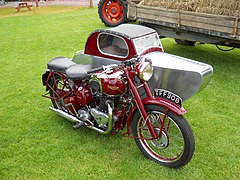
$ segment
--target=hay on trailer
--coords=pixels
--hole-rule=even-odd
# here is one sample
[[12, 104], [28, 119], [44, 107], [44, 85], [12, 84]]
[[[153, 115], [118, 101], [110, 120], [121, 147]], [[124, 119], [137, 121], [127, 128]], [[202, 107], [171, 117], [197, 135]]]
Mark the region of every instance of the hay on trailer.
[[236, 16], [240, 16], [240, 0], [144, 0], [140, 3], [143, 5], [156, 7], [160, 7], [170, 9], [176, 9], [201, 13], [215, 14], [218, 15]]

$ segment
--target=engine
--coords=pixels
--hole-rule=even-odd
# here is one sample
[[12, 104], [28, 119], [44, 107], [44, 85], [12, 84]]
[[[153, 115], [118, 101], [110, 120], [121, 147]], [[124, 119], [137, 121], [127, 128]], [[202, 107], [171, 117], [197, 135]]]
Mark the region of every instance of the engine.
[[91, 114], [98, 125], [103, 127], [103, 126], [107, 125], [107, 124], [112, 117], [113, 110], [114, 104], [113, 98], [111, 98], [99, 92], [98, 92], [94, 95], [95, 99], [96, 106], [91, 108], [90, 110], [90, 114]]
[[[76, 94], [77, 95], [70, 98], [65, 98], [67, 99], [71, 99], [67, 101], [72, 105], [68, 107], [68, 108], [72, 114], [76, 114], [77, 111], [77, 115], [80, 119], [91, 124], [102, 128], [106, 127], [110, 120], [112, 121], [113, 117], [113, 109], [115, 106], [117, 97], [109, 96], [105, 94], [100, 92], [99, 89], [98, 84], [92, 82], [89, 86], [86, 82], [86, 84], [83, 84], [79, 86], [77, 90]], [[75, 101], [70, 101], [72, 99]], [[74, 106], [74, 108], [71, 107]]]
[[[90, 79], [89, 84], [93, 97], [95, 103], [93, 107], [90, 109], [90, 113], [99, 126], [104, 126], [108, 124], [110, 117], [115, 122], [119, 119], [119, 111], [116, 111], [117, 109], [116, 105], [118, 104], [121, 95], [125, 92], [126, 84], [121, 71], [110, 71], [112, 72], [104, 73], [97, 73]], [[118, 113], [115, 113], [115, 111], [118, 112]]]
[[[121, 79], [112, 79], [107, 83], [105, 78], [96, 78], [91, 79], [88, 83], [79, 84], [76, 91], [75, 96], [65, 98], [65, 104], [68, 110], [71, 114], [75, 115], [79, 118], [85, 122], [87, 122], [96, 127], [105, 128], [109, 125], [110, 120], [112, 125], [118, 120], [121, 113], [117, 109], [116, 105], [118, 104], [120, 97], [124, 90], [125, 84]], [[105, 82], [104, 88], [102, 82]], [[107, 91], [106, 87], [109, 87]], [[115, 111], [118, 112], [119, 113], [115, 113]]]

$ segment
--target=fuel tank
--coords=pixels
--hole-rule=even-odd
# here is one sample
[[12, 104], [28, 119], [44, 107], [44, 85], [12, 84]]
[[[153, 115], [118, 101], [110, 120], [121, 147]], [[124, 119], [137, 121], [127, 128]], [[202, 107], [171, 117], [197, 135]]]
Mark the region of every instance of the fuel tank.
[[106, 73], [97, 73], [91, 78], [90, 83], [90, 87], [95, 88], [93, 87], [97, 87], [97, 89], [95, 89], [105, 94], [115, 96], [119, 96], [123, 94], [126, 90], [126, 85], [123, 76], [122, 77], [123, 72], [118, 70], [117, 70]]

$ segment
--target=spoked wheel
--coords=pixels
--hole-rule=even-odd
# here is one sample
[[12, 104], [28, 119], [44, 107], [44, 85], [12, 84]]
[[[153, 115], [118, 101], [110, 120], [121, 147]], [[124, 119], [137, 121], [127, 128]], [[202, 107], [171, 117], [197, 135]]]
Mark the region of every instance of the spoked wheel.
[[101, 0], [99, 1], [98, 10], [99, 16], [103, 23], [107, 26], [115, 26], [119, 25], [123, 23], [127, 20], [127, 5], [126, 1], [122, 0]]
[[153, 139], [149, 131], [145, 121], [139, 113], [135, 114], [132, 126], [133, 130], [133, 134], [136, 138], [135, 137], [135, 141], [138, 147], [145, 157], [155, 161], [161, 165], [173, 168], [179, 168], [183, 166], [189, 162], [193, 155], [195, 146], [195, 143], [192, 131], [186, 120], [181, 116], [177, 116], [171, 112], [165, 115], [165, 108], [154, 105], [149, 105], [145, 107], [150, 121], [154, 128], [155, 133], [161, 136], [157, 139]]
[[67, 110], [64, 107], [65, 103], [64, 102], [64, 97], [67, 93], [68, 92], [66, 80], [64, 76], [62, 75], [54, 74], [51, 78], [49, 84], [49, 89], [50, 95], [53, 99], [52, 98], [52, 103], [54, 107], [54, 108], [58, 109]]

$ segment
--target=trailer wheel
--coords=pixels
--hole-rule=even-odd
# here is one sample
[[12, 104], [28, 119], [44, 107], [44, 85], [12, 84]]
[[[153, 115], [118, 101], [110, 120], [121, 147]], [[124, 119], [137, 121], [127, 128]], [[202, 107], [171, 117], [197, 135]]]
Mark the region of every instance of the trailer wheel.
[[185, 40], [179, 39], [175, 39], [175, 41], [177, 44], [190, 46], [194, 46], [196, 42], [192, 41]]
[[100, 0], [98, 6], [98, 11], [99, 17], [104, 24], [111, 27], [117, 26], [127, 21], [127, 2], [123, 0]]

